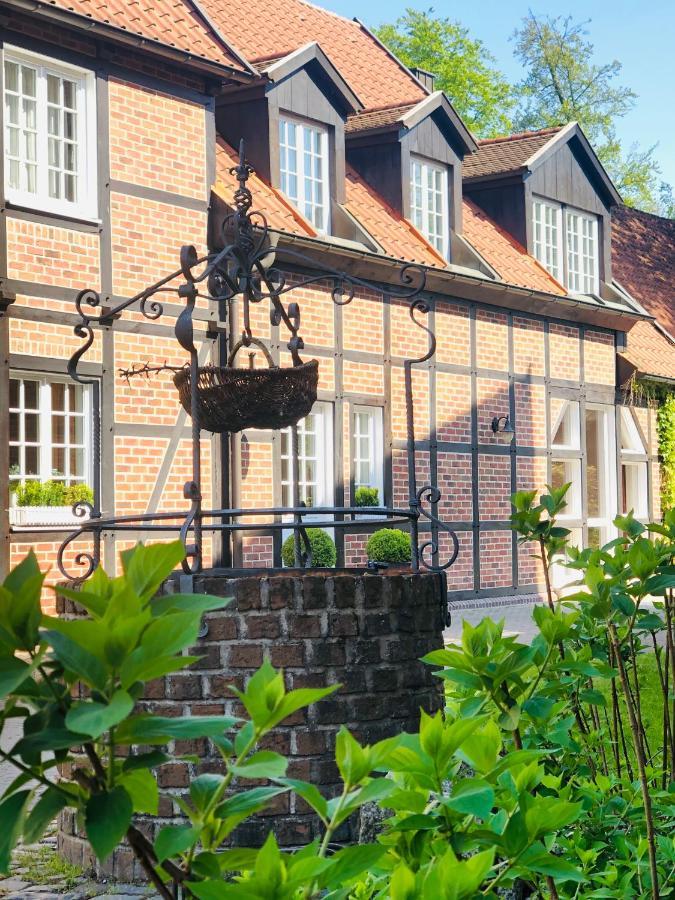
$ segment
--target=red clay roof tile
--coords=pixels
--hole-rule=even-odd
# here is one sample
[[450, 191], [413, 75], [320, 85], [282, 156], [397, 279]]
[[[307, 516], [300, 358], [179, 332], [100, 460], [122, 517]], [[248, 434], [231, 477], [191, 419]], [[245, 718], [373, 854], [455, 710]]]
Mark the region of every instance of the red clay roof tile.
[[242, 63], [188, 0], [95, 0], [47, 0], [49, 5], [156, 42], [229, 67], [244, 70]]
[[465, 158], [463, 168], [463, 178], [470, 178], [498, 174], [504, 174], [520, 170], [531, 156], [549, 142], [564, 126], [563, 125], [530, 132], [523, 132], [503, 137], [478, 141], [479, 150]]
[[[249, 186], [253, 195], [253, 209], [261, 213], [266, 217], [269, 227], [273, 229], [306, 236], [316, 236], [316, 232], [308, 221], [277, 191], [254, 173], [249, 177]], [[229, 170], [238, 163], [238, 153], [221, 138], [217, 138], [216, 147], [216, 184], [213, 189], [226, 203], [231, 204], [234, 191], [237, 187], [237, 180]]]
[[665, 336], [661, 330], [652, 322], [641, 320], [632, 327], [627, 336], [627, 349], [620, 354], [626, 359], [643, 375], [649, 375], [659, 378], [675, 379], [675, 343]]
[[395, 60], [359, 23], [342, 17], [301, 0], [201, 0], [204, 10], [227, 40], [231, 37], [234, 45], [253, 63], [269, 60], [292, 52], [309, 42], [316, 41], [366, 107], [375, 109], [396, 104], [414, 103], [426, 97], [424, 90], [408, 71]]
[[505, 282], [515, 285], [561, 296], [567, 294], [562, 286], [513, 238], [485, 214], [475, 203], [465, 198], [463, 202], [463, 235]]
[[371, 110], [349, 117], [346, 124], [346, 133], [355, 133], [365, 130], [369, 130], [393, 124], [400, 121], [406, 113], [413, 109], [416, 104], [407, 104], [375, 110]]

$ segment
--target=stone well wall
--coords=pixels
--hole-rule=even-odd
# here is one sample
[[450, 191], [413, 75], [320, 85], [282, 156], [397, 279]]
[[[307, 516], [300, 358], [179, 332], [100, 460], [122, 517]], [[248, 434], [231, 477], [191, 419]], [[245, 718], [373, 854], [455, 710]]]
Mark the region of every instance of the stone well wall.
[[[343, 723], [365, 744], [418, 727], [420, 707], [433, 712], [443, 703], [440, 682], [418, 658], [442, 645], [445, 609], [438, 575], [340, 573], [332, 570], [325, 574], [292, 572], [236, 578], [208, 574], [195, 579], [194, 591], [235, 598], [225, 610], [206, 616], [207, 633], [194, 650], [204, 658], [186, 672], [165, 677], [149, 685], [144, 703], [159, 715], [239, 713], [238, 704], [228, 690], [228, 685], [241, 686], [266, 657], [285, 672], [288, 688], [316, 687], [339, 683], [343, 686], [336, 694], [286, 720], [268, 739], [266, 746], [289, 757], [289, 776], [311, 781], [327, 794], [337, 791], [338, 775], [333, 756], [336, 732]], [[301, 799], [282, 794], [269, 811], [240, 826], [234, 834], [239, 845], [261, 844], [271, 827], [283, 847], [308, 843], [318, 832], [318, 823]], [[159, 777], [162, 794], [159, 819], [147, 819], [141, 824], [149, 833], [179, 814], [172, 797], [186, 792], [192, 776], [219, 769], [220, 759], [205, 740], [177, 742], [175, 751], [199, 755], [199, 764], [176, 763], [161, 767]], [[86, 867], [93, 863], [84, 840], [79, 836], [71, 814], [63, 815], [58, 848], [68, 859]], [[120, 848], [104, 870], [121, 879], [141, 876], [128, 848]], [[354, 840], [357, 823], [347, 822], [340, 839]]]

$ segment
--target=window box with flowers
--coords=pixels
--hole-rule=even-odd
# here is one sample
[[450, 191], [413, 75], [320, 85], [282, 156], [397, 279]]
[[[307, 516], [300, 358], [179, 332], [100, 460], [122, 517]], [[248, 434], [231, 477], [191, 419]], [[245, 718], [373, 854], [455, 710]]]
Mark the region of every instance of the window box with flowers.
[[12, 504], [9, 510], [10, 525], [14, 527], [51, 527], [78, 524], [90, 517], [87, 511], [81, 516], [77, 516], [72, 509], [76, 503], [93, 503], [93, 492], [89, 486], [81, 483], [67, 486], [62, 482], [56, 481], [39, 482], [35, 481], [28, 481], [16, 487], [12, 494]]

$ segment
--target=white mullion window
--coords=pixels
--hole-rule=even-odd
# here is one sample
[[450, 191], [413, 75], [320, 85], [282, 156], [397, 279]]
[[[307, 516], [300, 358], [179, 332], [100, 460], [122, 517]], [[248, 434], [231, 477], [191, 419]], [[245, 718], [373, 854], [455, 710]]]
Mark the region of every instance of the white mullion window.
[[[298, 446], [299, 498], [309, 507], [333, 506], [332, 454], [328, 452], [332, 445], [331, 408], [329, 404], [320, 402], [315, 404], [311, 413], [297, 425], [298, 435]], [[291, 438], [290, 427], [281, 431], [281, 471], [282, 507], [293, 507], [293, 469], [291, 457]]]
[[353, 475], [355, 491], [360, 487], [376, 488], [378, 492], [378, 506], [383, 505], [383, 419], [381, 407], [355, 406], [353, 412]]
[[448, 206], [448, 175], [446, 169], [416, 157], [411, 157], [410, 177], [411, 193], [410, 199], [411, 221], [422, 233], [437, 251], [447, 259], [449, 234], [447, 210]]
[[598, 227], [597, 218], [572, 209], [565, 209], [566, 227], [567, 267], [567, 286], [570, 291], [583, 294], [598, 293]]
[[557, 280], [562, 281], [562, 205], [539, 199], [535, 199], [533, 205], [534, 247], [534, 254], [536, 258]]
[[13, 48], [6, 48], [4, 57], [5, 181], [7, 198], [11, 203], [36, 208], [44, 211], [89, 218], [96, 214], [96, 154], [94, 73]]
[[9, 407], [10, 425], [10, 486], [16, 486], [27, 481], [63, 481], [66, 486], [81, 483], [91, 484], [90, 419], [91, 398], [89, 386], [72, 383], [67, 379], [53, 376], [13, 373], [10, 377], [10, 403]]
[[286, 117], [281, 117], [279, 123], [280, 161], [280, 181], [281, 189], [292, 202], [319, 231], [325, 233], [329, 231], [328, 133], [326, 129]]
[[611, 540], [617, 534], [613, 522], [616, 515], [616, 456], [614, 407], [601, 405], [590, 404], [586, 405], [585, 425], [586, 451], [586, 511], [588, 531], [588, 546], [599, 547]]
[[630, 410], [626, 407], [620, 407], [620, 433], [621, 475], [620, 494], [621, 512], [626, 515], [631, 510], [636, 518], [646, 520], [649, 516], [648, 481], [648, 459], [646, 450]]
[[565, 400], [561, 404], [551, 430], [551, 485], [558, 490], [565, 484], [570, 484], [566, 497], [566, 506], [559, 518], [563, 520], [580, 522], [582, 517], [581, 462], [581, 440], [578, 402]]

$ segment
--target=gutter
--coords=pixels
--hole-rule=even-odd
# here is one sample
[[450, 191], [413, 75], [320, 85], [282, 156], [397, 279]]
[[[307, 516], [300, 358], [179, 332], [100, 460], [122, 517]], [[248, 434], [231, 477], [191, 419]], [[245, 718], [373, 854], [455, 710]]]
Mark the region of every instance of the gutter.
[[[537, 315], [590, 324], [619, 331], [628, 331], [639, 320], [651, 320], [650, 316], [635, 311], [618, 309], [607, 305], [597, 306], [582, 299], [555, 295], [502, 282], [490, 281], [484, 277], [434, 268], [420, 263], [407, 263], [427, 273], [425, 291], [491, 304], [509, 309], [533, 313]], [[272, 240], [271, 252], [286, 245], [295, 247], [320, 269], [326, 265], [326, 251], [343, 260], [354, 269], [354, 263], [360, 264], [354, 276], [404, 288], [396, 278], [385, 278], [383, 269], [391, 275], [400, 273], [406, 262], [366, 250], [340, 246], [319, 237], [313, 238], [270, 229]], [[375, 270], [375, 274], [359, 274], [358, 269]], [[494, 296], [485, 297], [486, 291]]]
[[[22, 12], [35, 15], [41, 18], [56, 22], [68, 28], [91, 33], [99, 37], [137, 49], [147, 51], [177, 63], [186, 64], [197, 70], [221, 79], [225, 78], [246, 84], [258, 77], [252, 70], [245, 72], [224, 63], [216, 63], [202, 57], [169, 45], [125, 31], [117, 26], [97, 21], [67, 10], [59, 9], [38, 0], [1, 0], [1, 5]], [[225, 45], [224, 50], [237, 54]]]

